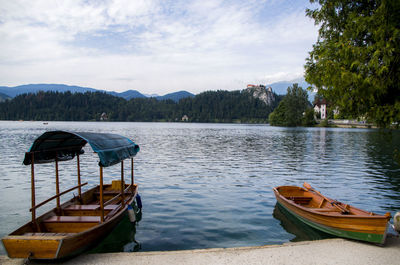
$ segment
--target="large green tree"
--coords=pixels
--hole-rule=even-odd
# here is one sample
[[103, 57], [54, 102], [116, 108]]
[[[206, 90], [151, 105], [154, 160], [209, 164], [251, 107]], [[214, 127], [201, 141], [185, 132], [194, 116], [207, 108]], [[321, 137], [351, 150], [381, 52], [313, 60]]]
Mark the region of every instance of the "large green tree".
[[307, 91], [299, 87], [297, 83], [292, 86], [287, 88], [287, 93], [278, 106], [269, 116], [269, 124], [276, 126], [297, 126], [303, 124], [303, 115], [310, 106], [308, 99]]
[[387, 127], [400, 122], [400, 0], [310, 0], [311, 3], [319, 3], [318, 8], [306, 10], [307, 15], [315, 20], [316, 24], [320, 26], [318, 39], [308, 57], [305, 67], [305, 78], [308, 83], [313, 84], [324, 97], [337, 106], [341, 112], [354, 118], [365, 117], [376, 123], [381, 127]]

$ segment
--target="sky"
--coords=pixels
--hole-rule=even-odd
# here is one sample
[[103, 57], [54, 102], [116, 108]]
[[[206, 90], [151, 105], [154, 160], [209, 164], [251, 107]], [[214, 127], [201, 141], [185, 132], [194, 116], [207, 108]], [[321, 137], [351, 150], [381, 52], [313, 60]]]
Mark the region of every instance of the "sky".
[[121, 92], [132, 89], [149, 94], [164, 94], [182, 90], [197, 93], [208, 90], [233, 90], [244, 89], [247, 84], [269, 84], [280, 81], [290, 81], [303, 77], [305, 60], [317, 39], [318, 29], [310, 18], [305, 16], [305, 8], [315, 7], [305, 0], [233, 0], [229, 1], [205, 0], [114, 0], [107, 1], [91, 0], [0, 0], [0, 86], [14, 86], [26, 84], [51, 83], [74, 85]]

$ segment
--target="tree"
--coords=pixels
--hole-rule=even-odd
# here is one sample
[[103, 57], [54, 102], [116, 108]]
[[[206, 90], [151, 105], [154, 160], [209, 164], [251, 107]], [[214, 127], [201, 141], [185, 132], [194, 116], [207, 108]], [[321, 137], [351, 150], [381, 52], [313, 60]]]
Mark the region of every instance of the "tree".
[[287, 89], [287, 93], [278, 106], [269, 116], [269, 124], [276, 126], [297, 126], [302, 124], [303, 114], [310, 106], [308, 99], [307, 91], [299, 87], [297, 83], [294, 84]]
[[316, 124], [315, 115], [314, 109], [312, 107], [308, 107], [310, 108], [307, 108], [303, 116], [302, 121], [302, 125], [305, 126], [312, 126]]
[[320, 25], [318, 39], [307, 59], [305, 67], [305, 78], [308, 83], [313, 84], [326, 99], [339, 107], [339, 111], [355, 118], [364, 116], [373, 121], [380, 127], [387, 127], [400, 121], [400, 0], [381, 0], [371, 1], [359, 0], [355, 1], [345, 0], [310, 0], [310, 3], [319, 3], [319, 8], [312, 10], [308, 9], [305, 14], [315, 20], [316, 25]]
[[[76, 93], [45, 92], [41, 91], [35, 94], [24, 94], [0, 103], [0, 119], [19, 120], [73, 120], [77, 121], [94, 120], [100, 120], [102, 113], [106, 113], [109, 121], [179, 121], [186, 114], [192, 122], [251, 122], [264, 123], [275, 106], [275, 102], [269, 105], [243, 91], [211, 91], [202, 93], [192, 98], [185, 98], [177, 102], [170, 100], [158, 100], [154, 98], [133, 98], [128, 101], [122, 98], [105, 93], [96, 92]], [[281, 99], [276, 94], [274, 98]]]

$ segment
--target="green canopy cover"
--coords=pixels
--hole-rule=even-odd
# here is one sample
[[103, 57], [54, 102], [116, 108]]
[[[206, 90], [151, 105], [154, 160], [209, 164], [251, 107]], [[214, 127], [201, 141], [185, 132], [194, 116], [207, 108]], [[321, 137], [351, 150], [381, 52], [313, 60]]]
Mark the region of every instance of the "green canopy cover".
[[27, 165], [31, 164], [32, 152], [34, 155], [34, 164], [54, 162], [57, 156], [58, 161], [64, 161], [72, 159], [78, 154], [84, 153], [82, 149], [88, 142], [95, 153], [97, 153], [100, 159], [99, 166], [107, 167], [118, 163], [125, 159], [135, 156], [140, 150], [139, 146], [129, 139], [121, 135], [105, 133], [79, 132], [55, 131], [48, 131], [37, 138], [32, 145], [29, 151], [25, 155], [23, 163]]

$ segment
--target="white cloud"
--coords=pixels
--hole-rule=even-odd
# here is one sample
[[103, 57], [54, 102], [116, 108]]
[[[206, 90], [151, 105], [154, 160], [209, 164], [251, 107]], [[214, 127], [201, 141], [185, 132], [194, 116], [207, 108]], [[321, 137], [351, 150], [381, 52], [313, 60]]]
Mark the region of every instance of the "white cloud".
[[196, 93], [207, 89], [241, 89], [248, 83], [256, 81], [269, 83], [288, 78], [293, 79], [302, 75], [304, 60], [316, 39], [317, 31], [312, 22], [303, 14], [307, 1], [296, 1], [297, 6], [293, 7], [293, 1], [206, 1], [202, 0], [186, 1], [131, 1], [127, 0], [99, 1], [10, 1], [0, 0], [0, 85], [17, 85], [27, 83], [53, 82], [87, 86], [111, 90], [137, 89], [144, 93], [164, 93], [185, 89]]
[[133, 1], [131, 0], [114, 0], [110, 1], [109, 5], [105, 6], [105, 11], [107, 14], [111, 24], [136, 26], [140, 24], [148, 25], [151, 21], [149, 18], [159, 12], [159, 5], [156, 1], [138, 0]]

